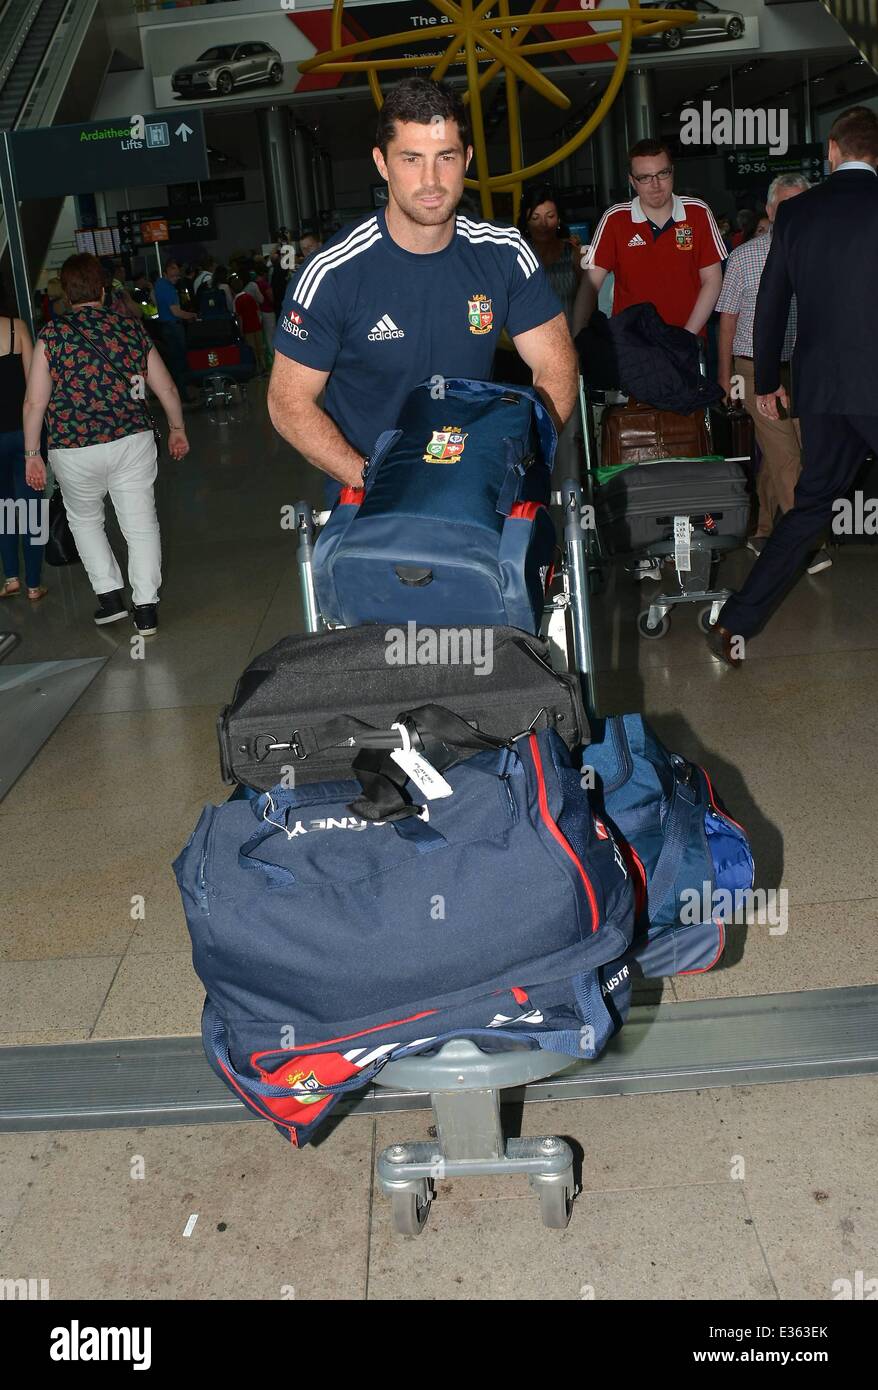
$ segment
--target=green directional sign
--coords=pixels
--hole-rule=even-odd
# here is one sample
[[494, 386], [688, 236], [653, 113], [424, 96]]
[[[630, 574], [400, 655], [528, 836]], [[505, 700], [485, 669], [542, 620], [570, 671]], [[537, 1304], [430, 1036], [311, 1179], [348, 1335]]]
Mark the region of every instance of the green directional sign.
[[10, 132], [9, 143], [14, 169], [16, 190], [20, 199], [63, 196], [108, 189], [206, 179], [209, 173], [202, 111], [187, 108], [185, 113], [140, 114], [77, 125], [66, 125]]

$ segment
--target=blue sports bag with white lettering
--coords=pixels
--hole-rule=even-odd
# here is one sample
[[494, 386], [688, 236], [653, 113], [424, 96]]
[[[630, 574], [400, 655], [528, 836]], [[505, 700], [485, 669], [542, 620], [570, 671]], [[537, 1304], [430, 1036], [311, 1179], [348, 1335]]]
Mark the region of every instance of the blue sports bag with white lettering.
[[555, 427], [538, 394], [531, 388], [440, 377], [411, 391], [395, 428], [380, 435], [373, 450], [363, 488], [345, 487], [314, 548], [314, 579], [320, 611], [328, 621], [343, 625], [415, 622], [422, 625], [506, 625], [533, 632], [539, 630], [547, 588], [550, 583], [557, 535], [548, 510], [550, 478], [556, 443]]
[[537, 1047], [581, 1058], [597, 1057], [623, 1020], [629, 997], [627, 972], [615, 964], [632, 941], [633, 895], [627, 864], [609, 829], [593, 815], [590, 798], [563, 742], [553, 730], [539, 730], [506, 743], [482, 734], [438, 706], [426, 706], [406, 716], [420, 732], [432, 721], [435, 746], [450, 736], [480, 751], [441, 767], [452, 794], [427, 796], [405, 773], [382, 752], [356, 780], [313, 784], [208, 806], [174, 866], [193, 944], [193, 963], [208, 993], [203, 1036], [210, 1063], [242, 1100], [300, 1144], [341, 1094], [366, 1085], [390, 1057], [434, 1049], [449, 1037], [470, 1036], [489, 1047]]

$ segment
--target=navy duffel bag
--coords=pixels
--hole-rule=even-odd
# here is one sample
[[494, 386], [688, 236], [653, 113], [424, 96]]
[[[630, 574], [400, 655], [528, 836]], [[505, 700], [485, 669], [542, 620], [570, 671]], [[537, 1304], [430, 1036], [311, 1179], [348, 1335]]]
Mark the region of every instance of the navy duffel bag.
[[538, 632], [556, 544], [555, 528], [547, 508], [556, 439], [554, 424], [533, 388], [446, 378], [439, 388], [426, 381], [409, 394], [395, 429], [381, 434], [371, 455], [364, 488], [345, 487], [314, 548], [314, 579], [320, 612], [330, 622], [343, 625], [415, 622], [422, 625], [505, 625]]
[[701, 767], [668, 750], [639, 714], [609, 717], [584, 755], [594, 772], [598, 805], [627, 855], [637, 893], [635, 938], [628, 958], [641, 976], [656, 977], [703, 972], [718, 963], [724, 949], [726, 924], [753, 885], [754, 863], [746, 832], [718, 805], [709, 777]]
[[395, 787], [407, 804], [383, 822], [368, 816], [381, 777], [309, 785], [207, 807], [174, 866], [193, 943], [193, 963], [208, 992], [203, 1038], [210, 1062], [237, 1094], [296, 1144], [306, 1139], [342, 1092], [365, 1085], [391, 1056], [434, 1048], [449, 1036], [473, 1036], [495, 1047], [523, 1044], [586, 1058], [596, 1057], [620, 1023], [628, 1002], [623, 976], [602, 980], [603, 969], [626, 954], [633, 931], [633, 891], [625, 860], [611, 834], [595, 817], [567, 748], [554, 730], [540, 730], [504, 744], [468, 729], [480, 752], [442, 768], [451, 792], [428, 799], [401, 771]]

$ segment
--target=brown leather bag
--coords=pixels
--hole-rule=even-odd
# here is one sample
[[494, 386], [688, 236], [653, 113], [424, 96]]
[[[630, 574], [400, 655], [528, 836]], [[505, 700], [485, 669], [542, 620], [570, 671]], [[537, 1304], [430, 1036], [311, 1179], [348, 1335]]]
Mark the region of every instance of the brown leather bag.
[[609, 406], [603, 413], [601, 467], [623, 464], [632, 464], [670, 458], [691, 458], [711, 454], [712, 450], [706, 430], [703, 410], [698, 410], [689, 415], [660, 410], [629, 398], [627, 404]]

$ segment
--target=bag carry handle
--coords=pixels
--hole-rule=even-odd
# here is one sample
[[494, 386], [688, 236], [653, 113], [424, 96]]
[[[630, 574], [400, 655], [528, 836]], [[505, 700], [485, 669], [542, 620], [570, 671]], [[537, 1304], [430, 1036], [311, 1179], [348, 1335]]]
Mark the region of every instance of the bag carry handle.
[[[457, 760], [455, 749], [496, 750], [507, 747], [509, 741], [475, 729], [461, 717], [437, 704], [426, 704], [400, 714], [399, 721], [418, 734], [425, 755], [436, 771], [441, 772]], [[351, 809], [366, 820], [388, 820], [398, 826], [407, 818], [417, 815], [420, 809], [408, 801], [404, 789], [409, 777], [386, 750], [367, 748], [360, 751], [353, 763], [353, 768], [363, 787], [364, 795], [351, 803]]]

